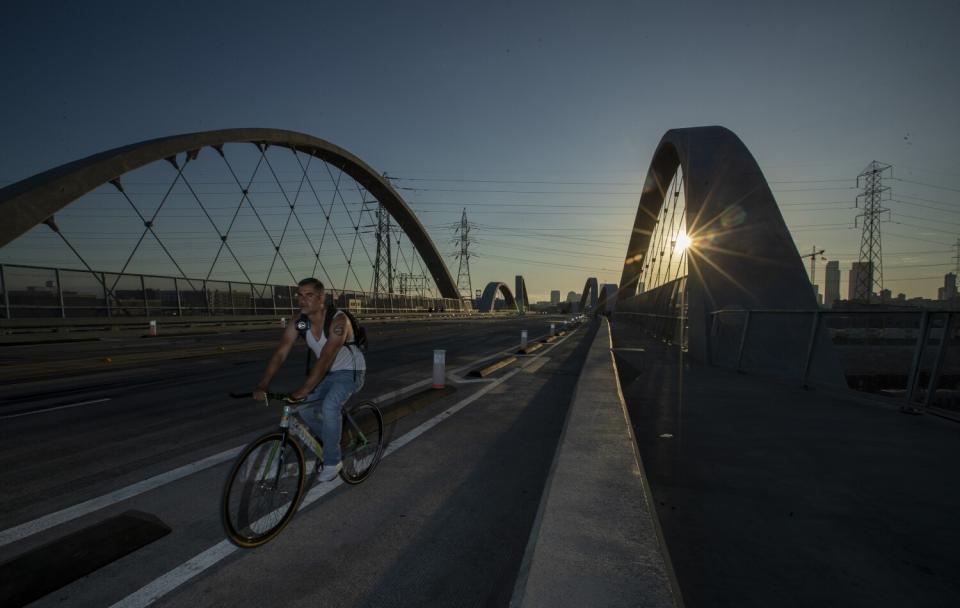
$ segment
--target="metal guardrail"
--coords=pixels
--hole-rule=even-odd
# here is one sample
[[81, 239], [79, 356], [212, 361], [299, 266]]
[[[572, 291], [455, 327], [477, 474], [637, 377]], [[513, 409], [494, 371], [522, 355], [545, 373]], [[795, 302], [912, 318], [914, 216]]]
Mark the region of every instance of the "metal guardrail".
[[[707, 343], [708, 363], [742, 372], [755, 371], [798, 381], [803, 388], [821, 383], [824, 373], [835, 373], [838, 366], [843, 380], [851, 390], [879, 393], [902, 401], [903, 410], [914, 413], [930, 410], [951, 417], [960, 416], [960, 318], [958, 311], [853, 309], [843, 310], [727, 309], [711, 312]], [[683, 346], [687, 324], [684, 316], [634, 312], [616, 312], [616, 316], [642, 322], [644, 331], [656, 338]], [[937, 400], [947, 405], [937, 407]]]
[[[810, 384], [809, 376], [819, 340], [828, 339], [835, 350], [850, 349], [860, 350], [854, 356], [865, 357], [892, 350], [912, 349], [904, 388], [895, 390], [904, 390], [903, 406], [907, 411], [931, 409], [941, 380], [951, 341], [958, 344], [955, 311], [905, 310], [801, 310], [745, 309], [741, 310], [723, 310], [711, 312], [710, 337], [716, 337], [719, 333], [717, 328], [724, 316], [737, 315], [742, 321], [734, 369], [744, 372], [744, 356], [750, 342], [751, 328], [764, 316], [793, 316], [810, 317], [808, 336], [798, 379], [804, 388]], [[715, 363], [716, 348], [712, 344], [710, 350], [711, 365]], [[926, 388], [920, 388], [922, 375], [926, 375]], [[924, 370], [922, 364], [926, 358], [929, 368]], [[922, 390], [922, 400], [918, 405], [917, 396]], [[842, 366], [850, 363], [841, 358]], [[874, 370], [878, 376], [885, 370]]]
[[[110, 318], [251, 315], [275, 316], [292, 314], [296, 310], [295, 287], [287, 285], [254, 284], [245, 282], [223, 281], [154, 275], [124, 274], [34, 266], [0, 264], [0, 289], [2, 293], [0, 319], [102, 317]], [[370, 294], [362, 292], [334, 290], [328, 287], [329, 297], [337, 306], [360, 314], [441, 312], [470, 310], [469, 304], [457, 299], [434, 298], [407, 294]]]

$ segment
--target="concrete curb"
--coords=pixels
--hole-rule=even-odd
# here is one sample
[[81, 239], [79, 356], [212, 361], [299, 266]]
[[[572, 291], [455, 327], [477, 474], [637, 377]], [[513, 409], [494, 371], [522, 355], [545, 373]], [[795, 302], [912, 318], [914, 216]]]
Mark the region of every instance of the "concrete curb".
[[510, 607], [601, 606], [652, 606], [660, 608], [683, 606], [662, 541], [641, 466], [611, 360], [609, 323], [605, 323], [594, 338], [578, 380], [511, 599]]

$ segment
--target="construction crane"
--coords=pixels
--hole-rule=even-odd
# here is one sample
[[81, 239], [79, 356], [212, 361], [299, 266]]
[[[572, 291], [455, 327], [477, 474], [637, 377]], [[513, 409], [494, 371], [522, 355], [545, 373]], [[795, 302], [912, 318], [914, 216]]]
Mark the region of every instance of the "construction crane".
[[817, 258], [819, 255], [821, 260], [827, 260], [823, 255], [826, 251], [823, 249], [816, 251], [816, 246], [812, 246], [811, 253], [799, 256], [802, 258], [810, 258], [810, 280], [811, 284], [816, 284], [816, 278], [815, 271]]

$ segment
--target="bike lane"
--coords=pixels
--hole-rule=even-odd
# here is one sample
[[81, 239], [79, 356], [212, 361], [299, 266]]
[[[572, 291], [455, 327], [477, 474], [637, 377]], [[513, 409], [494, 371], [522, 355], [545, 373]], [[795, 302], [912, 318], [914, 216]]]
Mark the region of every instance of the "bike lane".
[[[469, 387], [487, 386], [489, 390], [382, 461], [372, 478], [358, 487], [337, 487], [302, 511], [277, 539], [258, 549], [237, 551], [159, 599], [155, 605], [223, 606], [244, 603], [299, 606], [337, 606], [504, 605], [509, 602], [578, 375], [595, 328], [578, 331], [540, 356], [526, 358], [494, 379], [495, 386], [466, 383], [455, 401], [462, 401]], [[389, 432], [395, 440], [440, 412], [433, 405], [402, 419]], [[149, 598], [147, 593], [131, 599], [129, 605]]]

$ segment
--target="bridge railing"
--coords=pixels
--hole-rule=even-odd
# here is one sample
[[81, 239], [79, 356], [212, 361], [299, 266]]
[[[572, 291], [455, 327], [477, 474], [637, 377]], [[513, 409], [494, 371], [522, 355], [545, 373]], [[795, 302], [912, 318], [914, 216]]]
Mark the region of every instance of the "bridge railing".
[[[774, 376], [806, 386], [830, 386], [880, 395], [911, 410], [929, 409], [953, 417], [960, 416], [960, 311], [906, 310], [810, 310], [730, 309], [712, 311], [707, 340], [709, 364], [742, 372]], [[638, 326], [649, 336], [686, 348], [686, 318], [673, 315], [616, 312], [615, 316]]]
[[[55, 318], [96, 318], [215, 316], [290, 316], [297, 312], [296, 287], [288, 285], [254, 284], [246, 282], [222, 281], [166, 276], [96, 272], [48, 267], [0, 264], [0, 319]], [[332, 290], [328, 287], [327, 291], [337, 306], [360, 314], [445, 312], [470, 311], [469, 303], [455, 299], [433, 298], [407, 294], [373, 294], [351, 291]]]
[[709, 342], [710, 363], [744, 372], [754, 372], [796, 379], [803, 387], [811, 384], [840, 385], [851, 389], [885, 396], [909, 409], [935, 408], [945, 412], [960, 412], [960, 319], [955, 311], [909, 310], [872, 310], [866, 309], [801, 311], [756, 310], [724, 310], [712, 312]]

